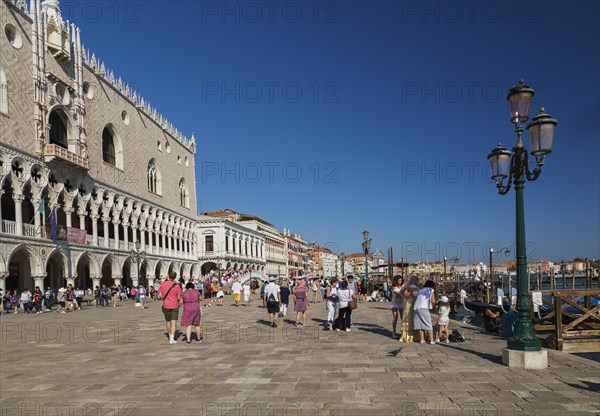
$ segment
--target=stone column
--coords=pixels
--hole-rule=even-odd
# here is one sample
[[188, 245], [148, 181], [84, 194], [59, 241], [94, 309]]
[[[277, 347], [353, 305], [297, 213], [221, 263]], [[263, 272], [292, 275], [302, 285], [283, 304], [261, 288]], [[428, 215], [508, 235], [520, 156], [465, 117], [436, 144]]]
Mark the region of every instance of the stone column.
[[[45, 292], [44, 287], [44, 281], [45, 275], [40, 275], [42, 276], [33, 276], [34, 282], [34, 286], [38, 286], [42, 291], [43, 292]], [[30, 291], [33, 292], [33, 289]]]
[[[148, 283], [146, 284], [148, 285], [147, 289], [149, 292], [149, 288], [153, 286], [154, 286], [154, 279], [155, 281], [154, 277], [148, 277], [147, 280]], [[148, 295], [149, 297], [149, 294]]]
[[140, 250], [145, 250], [146, 246], [145, 232], [146, 228], [142, 226], [141, 228], [140, 226]]
[[79, 228], [82, 230], [86, 229], [85, 228], [85, 221], [86, 213], [87, 212], [83, 211], [84, 212], [78, 211], [79, 219]]
[[[1, 226], [2, 220], [2, 206], [0, 203], [0, 233], [2, 230]], [[2, 198], [2, 197], [4, 194], [4, 190], [2, 189], [0, 189], [0, 202]], [[4, 289], [3, 290], [4, 292]]]
[[131, 227], [133, 232], [132, 233], [132, 247], [135, 247], [135, 244], [137, 240], [137, 225], [132, 225]]
[[148, 231], [148, 235], [147, 250], [146, 250], [148, 254], [153, 254], [153, 243], [154, 235], [153, 228], [149, 228]]
[[104, 233], [104, 246], [105, 248], [109, 248], [110, 247], [109, 240], [109, 218], [107, 217], [102, 217]]
[[114, 237], [115, 243], [114, 247], [117, 249], [121, 248], [120, 247], [119, 234], [119, 220], [117, 219], [113, 219], [112, 224], [113, 222], [114, 233]]
[[99, 277], [92, 277], [92, 282], [93, 288], [91, 289], [95, 289], [97, 285], [99, 288], [100, 286], [100, 282], [101, 278]]
[[24, 199], [24, 195], [13, 194], [13, 196], [12, 197], [15, 205], [16, 227], [16, 235], [21, 236], [23, 235], [23, 231], [22, 208], [22, 203]]
[[172, 256], [172, 251], [171, 247], [172, 237], [173, 236], [169, 235], [167, 237], [167, 252], [168, 256]]
[[75, 286], [75, 277], [71, 276], [70, 276], [66, 277], [66, 279], [67, 285], [71, 284], [74, 288]]
[[[35, 235], [37, 237], [43, 237], [41, 234], [41, 214], [39, 210], [39, 205], [40, 201], [36, 201], [38, 203], [34, 202], [35, 213], [34, 214]], [[1, 198], [1, 193], [0, 196]]]
[[72, 214], [74, 211], [75, 210], [71, 207], [72, 208], [63, 208], [64, 213], [65, 211], [66, 223], [66, 227], [72, 228]]
[[97, 221], [99, 217], [97, 214], [92, 213], [90, 216], [92, 220], [92, 231], [93, 235], [92, 239], [92, 243], [94, 246], [98, 246], [98, 232], [97, 225], [98, 227]]
[[161, 253], [164, 257], [166, 254], [166, 239], [165, 232], [161, 232], [162, 244], [162, 253]]
[[122, 247], [126, 250], [130, 249], [129, 248], [128, 234], [129, 224], [128, 222], [123, 222], [124, 232], [124, 247]]

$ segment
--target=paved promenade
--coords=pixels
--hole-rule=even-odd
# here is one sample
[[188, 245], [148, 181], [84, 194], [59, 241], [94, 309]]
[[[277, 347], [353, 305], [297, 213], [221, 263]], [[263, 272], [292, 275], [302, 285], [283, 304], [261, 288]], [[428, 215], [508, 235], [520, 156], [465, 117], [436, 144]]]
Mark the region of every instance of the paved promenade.
[[[309, 310], [310, 324], [300, 330], [281, 320], [277, 329], [266, 326], [267, 313], [255, 300], [250, 306], [232, 307], [230, 297], [226, 297], [223, 307], [203, 308], [204, 343], [168, 345], [159, 302], [150, 303], [144, 311], [129, 301], [115, 308], [90, 308], [65, 314], [47, 313], [40, 315], [11, 314], [0, 317], [0, 415], [201, 415], [205, 416], [274, 415], [543, 415], [600, 415], [600, 363], [555, 351], [549, 351], [549, 369], [541, 371], [511, 369], [501, 364], [501, 350], [506, 344], [504, 339], [465, 329], [466, 342], [436, 345], [403, 344], [391, 339], [389, 303], [360, 304], [353, 319], [357, 326], [349, 333], [323, 331], [324, 304], [311, 304]], [[459, 323], [453, 322], [450, 327], [459, 328]]]

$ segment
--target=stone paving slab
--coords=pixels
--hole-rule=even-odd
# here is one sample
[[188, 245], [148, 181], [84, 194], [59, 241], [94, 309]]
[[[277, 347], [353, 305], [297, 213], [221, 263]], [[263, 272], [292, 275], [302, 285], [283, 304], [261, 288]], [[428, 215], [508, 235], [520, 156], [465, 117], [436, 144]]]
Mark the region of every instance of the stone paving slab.
[[186, 345], [181, 338], [175, 346], [167, 343], [160, 304], [152, 301], [146, 310], [137, 309], [132, 302], [125, 302], [116, 308], [89, 308], [65, 314], [47, 313], [40, 315], [9, 314], [0, 316], [0, 415], [204, 415], [208, 416], [239, 415], [358, 415], [524, 415], [551, 414], [600, 415], [600, 363], [557, 351], [549, 351], [549, 368], [538, 372], [502, 366], [501, 350], [507, 343], [503, 340], [451, 322], [451, 328], [463, 330], [467, 339], [465, 343], [436, 345], [404, 344], [390, 338], [391, 313], [380, 304], [360, 304], [353, 318], [356, 327], [350, 333], [323, 331], [324, 304], [310, 304], [308, 326], [296, 329], [288, 318], [274, 329], [267, 326], [267, 312], [255, 302], [251, 306], [233, 307], [226, 300], [224, 306], [203, 308], [203, 330], [205, 342]]

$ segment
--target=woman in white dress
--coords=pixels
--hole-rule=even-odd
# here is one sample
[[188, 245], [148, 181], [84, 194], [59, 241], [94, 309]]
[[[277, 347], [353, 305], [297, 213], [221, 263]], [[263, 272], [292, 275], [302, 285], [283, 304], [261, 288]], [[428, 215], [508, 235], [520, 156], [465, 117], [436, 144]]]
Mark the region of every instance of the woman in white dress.
[[249, 284], [247, 280], [243, 285], [242, 287], [243, 295], [243, 299], [246, 305], [247, 304], [248, 304], [250, 300], [250, 293], [251, 289]]

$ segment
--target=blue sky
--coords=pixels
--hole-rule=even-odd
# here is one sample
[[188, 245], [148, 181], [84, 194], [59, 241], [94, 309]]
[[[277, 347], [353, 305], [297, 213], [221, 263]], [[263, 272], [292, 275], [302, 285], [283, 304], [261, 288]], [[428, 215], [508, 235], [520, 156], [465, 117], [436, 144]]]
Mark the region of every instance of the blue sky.
[[229, 208], [263, 217], [279, 229], [288, 228], [305, 238], [346, 253], [360, 251], [363, 229], [370, 230], [373, 248], [393, 247], [395, 255], [413, 261], [458, 256], [462, 262], [486, 261], [488, 248], [515, 247], [514, 192], [500, 197], [488, 176], [487, 155], [499, 140], [508, 148], [515, 144], [514, 129], [508, 118], [506, 91], [521, 78], [536, 90], [531, 113], [536, 115], [541, 105], [558, 120], [554, 148], [538, 181], [526, 184], [525, 199], [529, 259], [600, 258], [600, 125], [600, 5], [592, 1], [463, 2], [409, 1], [267, 2], [133, 1], [79, 2], [62, 0], [63, 15], [81, 26], [83, 43], [120, 76], [136, 86], [144, 97], [189, 137], [193, 131], [199, 143], [196, 155], [198, 212]]

